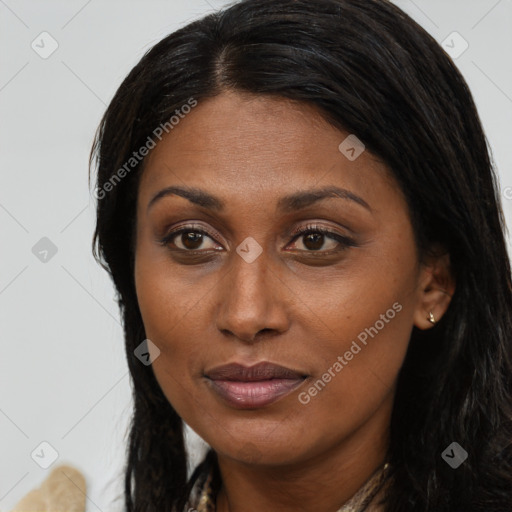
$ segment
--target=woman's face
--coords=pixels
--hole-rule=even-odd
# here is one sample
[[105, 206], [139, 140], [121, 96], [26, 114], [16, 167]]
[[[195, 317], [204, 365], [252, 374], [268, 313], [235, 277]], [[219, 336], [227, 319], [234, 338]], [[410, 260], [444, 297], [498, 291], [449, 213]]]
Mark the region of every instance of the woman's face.
[[427, 328], [423, 291], [427, 271], [419, 265], [405, 199], [385, 166], [341, 132], [324, 122], [311, 106], [294, 104], [281, 99], [226, 93], [200, 103], [149, 153], [139, 187], [135, 276], [137, 295], [147, 336], [160, 350], [151, 367], [174, 410], [221, 455], [244, 463], [289, 464], [320, 456], [341, 445], [354, 453], [364, 445], [386, 437], [398, 373], [404, 359], [413, 325]]

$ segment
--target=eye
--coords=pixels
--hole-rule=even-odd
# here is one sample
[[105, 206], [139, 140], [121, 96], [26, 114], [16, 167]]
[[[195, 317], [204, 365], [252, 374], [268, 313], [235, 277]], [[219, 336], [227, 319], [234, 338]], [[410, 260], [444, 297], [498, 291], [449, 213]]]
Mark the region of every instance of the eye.
[[[302, 249], [297, 249], [301, 252], [316, 253], [323, 255], [341, 251], [349, 247], [355, 247], [356, 243], [350, 238], [325, 228], [315, 225], [309, 225], [300, 228], [293, 233], [294, 237], [292, 241], [302, 238], [302, 245], [306, 248]], [[189, 225], [177, 229], [171, 232], [159, 241], [160, 245], [171, 246], [171, 250], [176, 250], [184, 252], [195, 253], [207, 252], [209, 250], [222, 250], [221, 246], [204, 247], [205, 242], [209, 239], [214, 243], [214, 235], [210, 233], [201, 226], [193, 225]], [[327, 241], [331, 241], [330, 246], [325, 250], [321, 250]]]
[[[325, 228], [315, 225], [308, 225], [295, 231], [293, 240], [302, 239], [302, 244], [305, 248], [305, 252], [319, 252], [323, 254], [327, 253], [338, 252], [348, 247], [355, 247], [356, 243], [350, 238]], [[325, 244], [327, 239], [331, 242], [326, 250], [321, 251]]]
[[173, 245], [175, 249], [185, 252], [192, 252], [196, 251], [203, 252], [207, 249], [219, 250], [219, 247], [202, 247], [206, 239], [213, 240], [212, 236], [201, 226], [189, 225], [173, 231], [168, 234], [159, 242], [165, 246]]

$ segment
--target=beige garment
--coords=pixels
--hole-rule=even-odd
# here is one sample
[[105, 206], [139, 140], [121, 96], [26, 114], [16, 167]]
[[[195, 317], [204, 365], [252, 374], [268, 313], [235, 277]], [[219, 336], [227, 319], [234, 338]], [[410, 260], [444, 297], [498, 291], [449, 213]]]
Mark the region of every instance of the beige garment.
[[[388, 477], [390, 468], [389, 464], [386, 463], [374, 472], [374, 473], [349, 501], [342, 506], [337, 512], [384, 512], [384, 506], [377, 504], [383, 496], [386, 488], [386, 483], [389, 483]], [[210, 472], [201, 490], [196, 488], [196, 497], [191, 504], [187, 507], [186, 512], [215, 512], [215, 499], [211, 487], [212, 474]]]
[[31, 491], [17, 503], [17, 504], [10, 512], [85, 512], [86, 485], [84, 476], [76, 469], [70, 466], [65, 465], [61, 465], [52, 470], [49, 476], [45, 479], [40, 487]]

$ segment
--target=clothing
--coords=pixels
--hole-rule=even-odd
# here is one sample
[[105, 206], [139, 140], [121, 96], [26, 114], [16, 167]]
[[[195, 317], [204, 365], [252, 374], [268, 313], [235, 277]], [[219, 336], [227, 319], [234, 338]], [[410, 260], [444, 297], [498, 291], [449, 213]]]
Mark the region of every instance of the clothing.
[[[386, 463], [375, 471], [373, 475], [369, 478], [350, 500], [343, 505], [337, 512], [384, 512], [383, 506], [378, 504], [385, 488], [384, 484], [388, 481], [390, 466]], [[215, 512], [215, 498], [211, 484], [213, 474], [211, 470], [206, 479], [202, 485], [196, 485], [192, 493], [192, 499], [187, 510], [191, 510], [199, 512]]]

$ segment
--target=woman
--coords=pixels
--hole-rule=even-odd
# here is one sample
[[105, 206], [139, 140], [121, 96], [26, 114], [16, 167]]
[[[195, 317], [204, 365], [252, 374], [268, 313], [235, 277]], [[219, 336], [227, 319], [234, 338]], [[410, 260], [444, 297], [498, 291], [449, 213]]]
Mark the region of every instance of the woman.
[[[505, 512], [512, 508], [511, 315], [511, 282], [497, 182], [478, 115], [467, 85], [447, 55], [427, 33], [393, 4], [380, 0], [318, 0], [314, 3], [304, 0], [246, 0], [190, 24], [162, 40], [145, 55], [120, 86], [100, 125], [91, 160], [97, 166], [95, 255], [114, 280], [123, 317], [127, 358], [134, 385], [134, 409], [125, 479], [126, 511], [158, 510], [279, 511]], [[185, 422], [212, 447], [202, 464], [189, 476], [183, 434]]]

